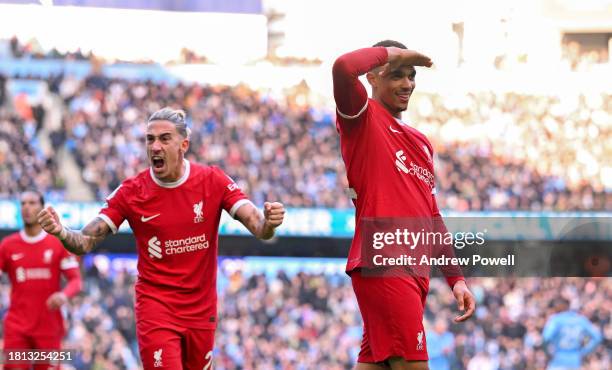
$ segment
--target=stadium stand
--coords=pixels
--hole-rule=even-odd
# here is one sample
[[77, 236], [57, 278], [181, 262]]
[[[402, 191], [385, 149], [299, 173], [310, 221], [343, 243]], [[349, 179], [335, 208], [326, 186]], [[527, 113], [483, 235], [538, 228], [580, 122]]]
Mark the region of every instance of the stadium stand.
[[[65, 144], [74, 155], [82, 170], [83, 179], [91, 188], [97, 200], [101, 200], [123, 180], [145, 167], [142, 123], [148, 113], [164, 105], [182, 106], [188, 109], [192, 131], [191, 159], [221, 166], [258, 202], [268, 199], [277, 199], [292, 207], [319, 206], [341, 208], [349, 207], [348, 199], [343, 195], [346, 179], [339, 153], [332, 112], [295, 104], [290, 99], [279, 101], [246, 87], [182, 85], [171, 88], [163, 84], [108, 79], [98, 76], [91, 76], [81, 81], [68, 78], [57, 81], [59, 93], [65, 104], [63, 131], [53, 134], [66, 138]], [[602, 210], [610, 207], [610, 195], [603, 182], [602, 169], [607, 166], [612, 155], [604, 140], [593, 140], [611, 134], [607, 124], [612, 103], [611, 95], [597, 96], [589, 100], [584, 96], [570, 109], [556, 98], [510, 94], [500, 95], [491, 93], [466, 96], [462, 107], [450, 107], [441, 95], [416, 95], [410, 120], [434, 139], [434, 147], [438, 150], [437, 173], [441, 208], [460, 211], [471, 210]], [[3, 195], [14, 195], [18, 188], [0, 188]], [[49, 189], [48, 181], [36, 183], [43, 189]], [[547, 145], [534, 145], [542, 138], [547, 138]]]
[[[63, 145], [72, 153], [81, 170], [82, 180], [89, 185], [95, 200], [102, 200], [123, 180], [146, 167], [142, 124], [148, 114], [162, 106], [170, 105], [187, 109], [193, 134], [190, 159], [220, 166], [234, 178], [258, 204], [267, 199], [278, 199], [290, 207], [322, 207], [347, 208], [352, 206], [343, 191], [347, 184], [334, 125], [334, 112], [325, 108], [296, 103], [298, 99], [290, 94], [280, 98], [243, 86], [182, 84], [171, 86], [163, 82], [140, 82], [108, 78], [94, 71], [84, 78], [56, 74], [43, 81], [51, 93], [61, 98], [62, 127], [47, 133], [56, 150]], [[415, 93], [407, 115], [408, 121], [431, 137], [438, 155], [436, 163], [439, 204], [442, 209], [461, 211], [501, 210], [566, 211], [602, 210], [612, 207], [612, 199], [604, 170], [610, 167], [611, 150], [601, 138], [611, 135], [612, 94], [582, 94], [575, 98], [495, 92], [491, 91], [449, 97], [443, 94]], [[24, 96], [8, 96], [5, 86], [13, 80], [32, 76], [8, 76], [0, 85], [5, 142], [0, 151], [5, 155], [3, 170], [20, 176], [25, 165], [38, 176], [23, 177], [21, 182], [0, 185], [0, 197], [11, 197], [27, 186], [35, 186], [62, 198], [63, 180], [58, 177], [53, 157], [41, 150], [35, 135], [41, 128], [44, 112], [41, 106], [30, 107]], [[92, 58], [77, 51], [72, 53], [42, 52], [34, 39], [24, 44], [15, 38], [9, 41], [11, 58], [81, 60]], [[31, 160], [15, 161], [20, 150], [29, 150]], [[15, 150], [9, 150], [7, 143], [27, 142]], [[538, 145], [544, 138], [547, 145]]]
[[[62, 198], [62, 180], [58, 173], [56, 160], [42, 149], [38, 136], [46, 113], [42, 105], [29, 105], [26, 95], [17, 95], [10, 103], [0, 104], [0, 197], [9, 197], [27, 188], [35, 188], [44, 189], [51, 199]], [[0, 75], [0, 103], [6, 99], [7, 94], [4, 90], [4, 78]]]

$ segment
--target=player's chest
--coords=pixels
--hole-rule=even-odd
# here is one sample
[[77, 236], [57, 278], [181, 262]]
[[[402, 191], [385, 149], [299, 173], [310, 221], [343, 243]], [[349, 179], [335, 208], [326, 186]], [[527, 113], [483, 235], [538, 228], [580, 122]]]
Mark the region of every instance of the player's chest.
[[181, 192], [169, 190], [171, 191], [160, 191], [152, 194], [145, 199], [131, 204], [130, 216], [128, 220], [133, 229], [153, 229], [178, 227], [185, 228], [199, 228], [204, 226], [206, 222], [217, 217], [220, 209], [220, 198], [204, 190], [198, 191], [183, 191]]
[[416, 133], [410, 128], [395, 121], [386, 120], [382, 122], [378, 122], [373, 131], [371, 146], [372, 152], [377, 153], [377, 159], [375, 164], [387, 177], [398, 177], [407, 181], [415, 181], [421, 183], [427, 187], [433, 188], [434, 184], [434, 177], [433, 156], [426, 142]]
[[54, 264], [58, 256], [56, 252], [53, 248], [37, 247], [33, 247], [31, 248], [21, 248], [11, 251], [8, 256], [10, 261], [13, 265], [30, 266], [48, 266]]
[[58, 264], [58, 260], [60, 257], [57, 251], [52, 248], [41, 246], [33, 246], [29, 245], [24, 248], [17, 248], [11, 251], [8, 255], [9, 263], [14, 271], [26, 271], [22, 269], [33, 270], [45, 270], [49, 275], [52, 268]]

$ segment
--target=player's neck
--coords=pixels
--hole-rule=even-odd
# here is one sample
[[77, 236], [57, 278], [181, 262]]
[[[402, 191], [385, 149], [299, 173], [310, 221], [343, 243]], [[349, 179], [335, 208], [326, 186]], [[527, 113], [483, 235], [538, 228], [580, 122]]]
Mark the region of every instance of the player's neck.
[[389, 109], [386, 110], [395, 118], [400, 121], [401, 121], [402, 116], [401, 111], [394, 112]]
[[185, 167], [185, 163], [184, 159], [181, 159], [178, 168], [174, 171], [170, 175], [163, 179], [158, 179], [162, 182], [167, 183], [173, 183], [180, 180], [183, 176], [185, 172], [186, 168]]
[[397, 111], [393, 109], [389, 106], [381, 99], [380, 99], [375, 95], [374, 94], [373, 98], [389, 112], [393, 117], [398, 119], [401, 120], [401, 111]]
[[41, 232], [42, 231], [42, 227], [38, 224], [34, 224], [30, 225], [24, 225], [24, 231], [27, 236], [34, 237], [38, 236]]

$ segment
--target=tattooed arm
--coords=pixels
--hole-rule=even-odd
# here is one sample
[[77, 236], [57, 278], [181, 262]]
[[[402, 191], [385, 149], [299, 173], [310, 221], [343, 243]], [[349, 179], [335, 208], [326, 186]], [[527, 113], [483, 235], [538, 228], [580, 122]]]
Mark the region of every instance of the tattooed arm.
[[42, 210], [38, 215], [38, 221], [42, 228], [48, 233], [58, 237], [62, 243], [65, 249], [76, 255], [82, 255], [91, 252], [99, 242], [101, 242], [111, 231], [110, 227], [101, 218], [95, 218], [80, 231], [71, 230], [62, 225], [56, 212], [53, 208], [49, 206]]

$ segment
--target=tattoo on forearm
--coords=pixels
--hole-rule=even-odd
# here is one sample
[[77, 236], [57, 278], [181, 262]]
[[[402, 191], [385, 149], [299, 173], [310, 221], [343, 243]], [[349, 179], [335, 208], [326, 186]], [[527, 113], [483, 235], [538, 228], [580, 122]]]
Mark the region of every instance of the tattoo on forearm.
[[81, 255], [89, 252], [94, 249], [95, 246], [107, 236], [110, 230], [107, 224], [103, 220], [96, 218], [88, 224], [80, 231], [68, 230], [67, 236], [62, 242], [65, 248], [74, 254]]

